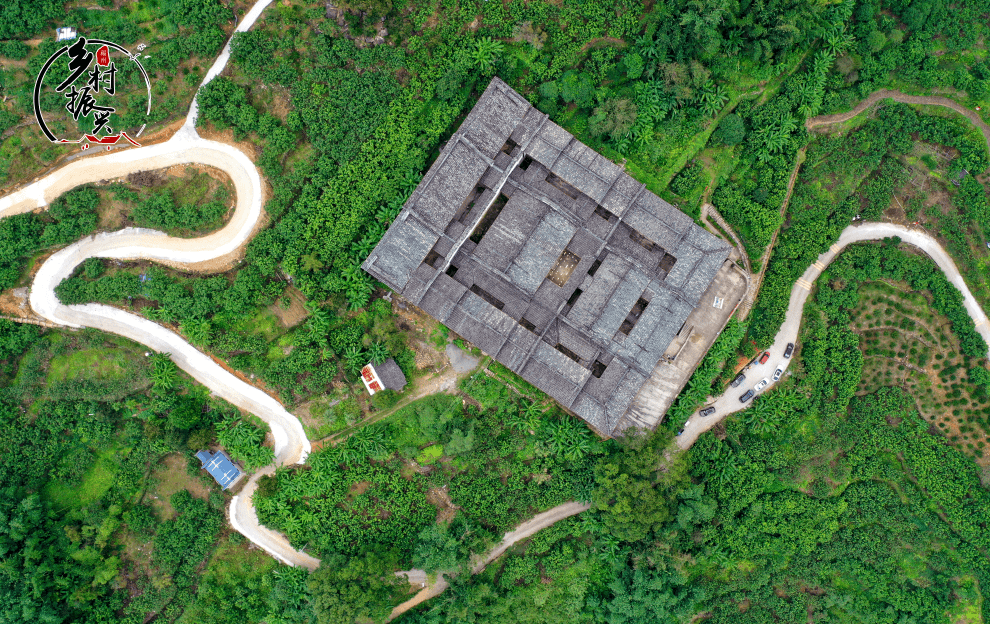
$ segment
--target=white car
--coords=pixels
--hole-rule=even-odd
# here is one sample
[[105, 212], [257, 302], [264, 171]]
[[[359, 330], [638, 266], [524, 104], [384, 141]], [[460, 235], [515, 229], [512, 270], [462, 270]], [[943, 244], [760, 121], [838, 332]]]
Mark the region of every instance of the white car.
[[758, 383], [755, 387], [755, 391], [759, 392], [760, 391], [769, 385], [770, 381], [768, 378], [764, 378], [763, 380]]
[[784, 368], [777, 368], [772, 377], [772, 380], [776, 382], [780, 379], [783, 373]]

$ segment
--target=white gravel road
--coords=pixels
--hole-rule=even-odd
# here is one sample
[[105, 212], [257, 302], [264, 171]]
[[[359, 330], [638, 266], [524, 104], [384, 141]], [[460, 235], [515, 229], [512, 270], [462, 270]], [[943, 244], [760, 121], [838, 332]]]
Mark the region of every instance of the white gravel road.
[[[158, 351], [170, 353], [176, 364], [218, 396], [262, 418], [271, 427], [277, 464], [303, 463], [311, 449], [299, 420], [268, 394], [234, 375], [174, 332], [150, 320], [113, 307], [96, 304], [65, 306], [58, 301], [53, 289], [88, 257], [104, 257], [124, 260], [147, 259], [178, 266], [199, 264], [232, 254], [249, 239], [262, 213], [261, 179], [252, 161], [232, 146], [196, 138], [184, 138], [157, 145], [76, 161], [14, 195], [0, 199], [0, 217], [30, 209], [80, 184], [134, 172], [187, 163], [207, 164], [228, 173], [235, 185], [237, 200], [232, 220], [222, 229], [199, 239], [174, 239], [161, 232], [134, 228], [87, 237], [53, 254], [42, 264], [31, 287], [30, 304], [38, 315], [54, 323], [72, 327], [91, 327], [126, 337]], [[292, 549], [284, 537], [260, 525], [249, 498], [261, 473], [256, 473], [230, 505], [230, 519], [234, 528], [281, 561], [313, 568], [315, 560]]]
[[[222, 51], [208, 71], [196, 92], [221, 73], [229, 60], [232, 36], [225, 45]], [[251, 28], [264, 10], [270, 5], [273, 0], [259, 0], [252, 7], [235, 29], [234, 34], [238, 32], [245, 32]], [[179, 131], [180, 135], [195, 134], [195, 126], [198, 115], [198, 104], [194, 98], [188, 111], [185, 123]]]
[[[852, 243], [897, 236], [904, 242], [919, 248], [931, 258], [946, 275], [950, 282], [962, 292], [966, 309], [980, 334], [990, 345], [990, 323], [987, 316], [970, 292], [952, 259], [933, 237], [922, 230], [888, 223], [863, 223], [848, 226], [841, 234], [838, 242], [809, 266], [793, 287], [785, 320], [769, 349], [770, 357], [765, 364], [753, 363], [743, 371], [747, 379], [737, 388], [730, 388], [721, 396], [702, 407], [715, 406], [716, 413], [703, 419], [697, 412], [691, 416], [677, 440], [678, 446], [683, 449], [690, 448], [701, 434], [713, 427], [724, 418], [749, 406], [751, 402], [742, 403], [739, 399], [748, 390], [753, 389], [762, 379], [772, 379], [773, 372], [780, 368], [786, 370], [791, 360], [782, 356], [788, 343], [796, 343], [805, 302], [815, 281], [843, 248]], [[760, 392], [764, 392], [773, 387], [773, 381]]]
[[[263, 196], [261, 178], [251, 159], [233, 146], [200, 138], [195, 128], [197, 110], [194, 101], [183, 128], [165, 143], [138, 148], [119, 150], [76, 160], [34, 183], [0, 199], [0, 218], [44, 208], [65, 192], [83, 184], [122, 177], [132, 173], [189, 164], [205, 164], [229, 174], [236, 190], [236, 208], [228, 224], [220, 230], [198, 239], [171, 238], [161, 231], [133, 228], [90, 236], [55, 253], [42, 264], [32, 284], [29, 301], [36, 314], [54, 323], [71, 327], [90, 327], [129, 338], [159, 352], [170, 353], [174, 363], [221, 398], [265, 420], [272, 432], [277, 465], [303, 463], [312, 448], [299, 420], [268, 394], [233, 374], [174, 332], [154, 322], [116, 308], [95, 304], [64, 306], [58, 301], [53, 289], [88, 257], [155, 261], [182, 268], [201, 267], [233, 256], [250, 239], [262, 215]], [[255, 473], [229, 507], [232, 526], [281, 562], [316, 569], [319, 561], [292, 549], [285, 537], [260, 525], [250, 500], [260, 476], [274, 472], [274, 465]], [[236, 30], [247, 31], [271, 0], [257, 2]], [[208, 72], [203, 84], [221, 73], [229, 57], [229, 40], [223, 52]]]

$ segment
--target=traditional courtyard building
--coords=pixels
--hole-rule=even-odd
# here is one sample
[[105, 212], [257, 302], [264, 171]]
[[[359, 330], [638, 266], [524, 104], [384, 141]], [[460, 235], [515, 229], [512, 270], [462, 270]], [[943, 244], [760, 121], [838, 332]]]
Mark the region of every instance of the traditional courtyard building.
[[605, 435], [615, 435], [630, 426], [654, 428], [745, 294], [745, 277], [729, 259], [730, 247], [549, 119], [496, 77], [440, 154], [362, 268], [518, 374]]

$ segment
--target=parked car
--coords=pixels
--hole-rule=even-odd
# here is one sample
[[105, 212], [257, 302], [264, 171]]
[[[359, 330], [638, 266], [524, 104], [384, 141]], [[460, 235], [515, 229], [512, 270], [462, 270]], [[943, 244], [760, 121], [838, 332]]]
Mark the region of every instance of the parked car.
[[768, 360], [770, 356], [770, 352], [764, 352], [762, 356], [760, 357], [759, 362], [761, 364], [765, 364]]
[[752, 390], [748, 390], [745, 394], [740, 397], [740, 402], [744, 403], [751, 399], [754, 395], [755, 394], [753, 390], [751, 389]]
[[699, 414], [702, 417], [706, 417], [711, 415], [715, 413], [716, 409], [715, 407], [711, 406], [712, 407], [707, 407], [701, 410]]
[[755, 391], [759, 391], [762, 390], [769, 385], [770, 381], [768, 378], [765, 378], [759, 382], [755, 387]]
[[783, 373], [784, 368], [777, 368], [772, 377], [772, 379], [774, 382], [778, 381], [781, 377]]
[[788, 343], [788, 344], [785, 350], [784, 355], [785, 358], [790, 358], [793, 352], [795, 347], [794, 343]]
[[745, 375], [740, 373], [730, 384], [730, 386], [734, 388], [739, 386], [745, 379]]

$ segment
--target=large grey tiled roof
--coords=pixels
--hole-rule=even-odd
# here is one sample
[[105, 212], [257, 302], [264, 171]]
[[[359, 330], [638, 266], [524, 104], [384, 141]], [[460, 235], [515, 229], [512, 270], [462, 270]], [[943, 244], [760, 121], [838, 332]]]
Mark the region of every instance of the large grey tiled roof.
[[570, 409], [606, 436], [616, 433], [615, 428], [727, 258], [729, 247], [604, 158], [547, 118], [496, 77], [446, 145], [381, 241], [364, 263], [364, 269]]

